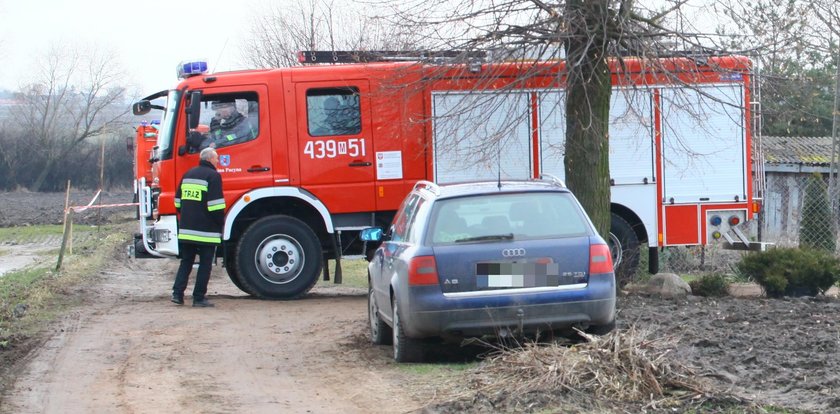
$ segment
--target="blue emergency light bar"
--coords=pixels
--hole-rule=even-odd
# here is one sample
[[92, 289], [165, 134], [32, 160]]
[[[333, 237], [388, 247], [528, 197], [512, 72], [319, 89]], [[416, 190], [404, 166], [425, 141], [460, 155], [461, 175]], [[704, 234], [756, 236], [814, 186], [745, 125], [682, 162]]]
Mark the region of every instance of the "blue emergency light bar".
[[206, 73], [208, 69], [208, 65], [206, 61], [193, 61], [189, 62], [181, 62], [177, 67], [177, 71], [178, 79], [184, 79], [193, 76], [200, 75]]

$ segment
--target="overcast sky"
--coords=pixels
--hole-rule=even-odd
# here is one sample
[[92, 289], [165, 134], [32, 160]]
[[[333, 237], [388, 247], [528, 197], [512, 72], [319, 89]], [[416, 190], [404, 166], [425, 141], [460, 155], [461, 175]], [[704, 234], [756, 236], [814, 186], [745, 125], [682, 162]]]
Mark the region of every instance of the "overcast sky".
[[251, 15], [262, 9], [268, 0], [208, 0], [190, 1], [168, 0], [121, 1], [107, 0], [0, 0], [0, 89], [16, 90], [18, 86], [31, 80], [31, 72], [39, 56], [44, 56], [52, 45], [91, 47], [114, 50], [127, 75], [125, 85], [136, 85], [143, 94], [173, 87], [177, 81], [175, 69], [179, 61], [198, 58], [209, 60], [211, 69], [219, 70], [242, 69], [239, 48], [251, 29]]

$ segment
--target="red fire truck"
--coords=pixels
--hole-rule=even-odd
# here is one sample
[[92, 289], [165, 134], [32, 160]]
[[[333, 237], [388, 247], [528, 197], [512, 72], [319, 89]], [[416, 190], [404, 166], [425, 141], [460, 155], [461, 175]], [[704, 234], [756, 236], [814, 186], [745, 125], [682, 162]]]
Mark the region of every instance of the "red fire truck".
[[[526, 179], [548, 174], [564, 178], [565, 95], [563, 62], [460, 63], [410, 61], [402, 55], [376, 62], [340, 63], [347, 59], [358, 59], [358, 53], [310, 52], [301, 55], [301, 62], [331, 62], [290, 68], [207, 73], [205, 62], [186, 63], [179, 67], [180, 84], [133, 104], [135, 115], [159, 108], [163, 113], [153, 157], [154, 177], [138, 177], [140, 232], [135, 241], [137, 256], [174, 257], [178, 254], [177, 234], [178, 224], [173, 198], [180, 177], [198, 162], [198, 144], [187, 138], [207, 124], [210, 131], [203, 144], [217, 147], [227, 207], [222, 246], [218, 251], [232, 281], [244, 291], [258, 297], [288, 299], [303, 295], [315, 284], [327, 259], [336, 259], [336, 282], [340, 280], [340, 257], [365, 253], [356, 238], [359, 229], [373, 225], [387, 226], [403, 197], [419, 179], [443, 183], [483, 179]], [[762, 172], [753, 156], [751, 62], [740, 56], [685, 56], [652, 60], [626, 58], [612, 63], [613, 85], [610, 113], [611, 248], [622, 273], [636, 270], [640, 245], [649, 244], [651, 271], [656, 272], [658, 247], [722, 243], [734, 248], [755, 248], [741, 229], [757, 210]], [[235, 105], [232, 120], [219, 108]]]
[[151, 183], [153, 178], [152, 168], [154, 164], [150, 161], [153, 157], [154, 153], [154, 147], [157, 142], [159, 122], [157, 119], [150, 122], [143, 121], [136, 129], [135, 147], [135, 159], [134, 161], [135, 171], [134, 175], [135, 179], [135, 194], [137, 191], [137, 185], [140, 177], [144, 178], [146, 182]]

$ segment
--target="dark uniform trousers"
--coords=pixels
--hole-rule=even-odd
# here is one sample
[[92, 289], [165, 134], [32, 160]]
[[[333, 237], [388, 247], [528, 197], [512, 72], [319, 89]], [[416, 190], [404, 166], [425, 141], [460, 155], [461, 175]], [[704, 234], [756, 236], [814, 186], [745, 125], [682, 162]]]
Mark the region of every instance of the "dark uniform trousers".
[[205, 298], [216, 247], [212, 245], [197, 244], [185, 242], [179, 242], [179, 250], [181, 254], [180, 265], [177, 272], [173, 288], [173, 292], [178, 293], [183, 297], [183, 293], [187, 286], [190, 273], [195, 262], [196, 253], [199, 258], [199, 266], [196, 276], [196, 280], [193, 292], [193, 301], [200, 301]]

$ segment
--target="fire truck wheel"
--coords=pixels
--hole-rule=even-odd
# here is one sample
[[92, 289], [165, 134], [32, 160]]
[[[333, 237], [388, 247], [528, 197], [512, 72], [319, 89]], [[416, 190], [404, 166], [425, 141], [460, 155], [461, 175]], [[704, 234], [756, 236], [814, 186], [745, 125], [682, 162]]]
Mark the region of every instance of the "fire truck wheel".
[[248, 287], [242, 283], [241, 277], [236, 263], [236, 255], [232, 253], [227, 253], [225, 259], [225, 267], [230, 280], [234, 285], [242, 291], [249, 294], [253, 296], [255, 294], [250, 291]]
[[260, 298], [277, 299], [294, 299], [308, 292], [317, 282], [322, 266], [323, 255], [319, 239], [305, 223], [293, 217], [277, 215], [263, 218], [255, 222], [244, 232], [237, 245], [235, 264], [245, 291]]
[[608, 242], [612, 255], [616, 278], [617, 287], [622, 287], [634, 280], [638, 269], [640, 257], [640, 243], [638, 238], [631, 225], [624, 219], [615, 213], [611, 213], [611, 218], [610, 239]]

